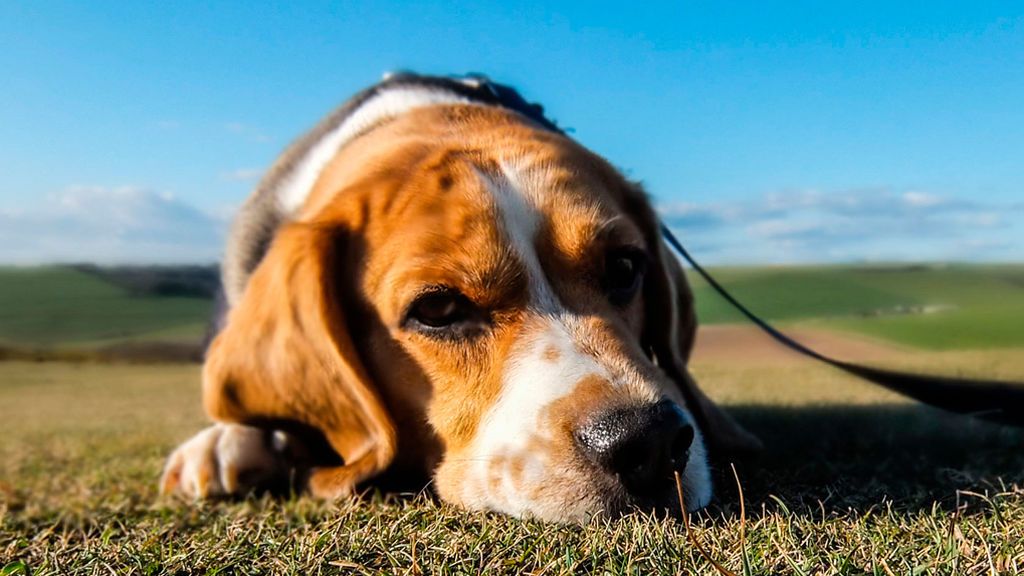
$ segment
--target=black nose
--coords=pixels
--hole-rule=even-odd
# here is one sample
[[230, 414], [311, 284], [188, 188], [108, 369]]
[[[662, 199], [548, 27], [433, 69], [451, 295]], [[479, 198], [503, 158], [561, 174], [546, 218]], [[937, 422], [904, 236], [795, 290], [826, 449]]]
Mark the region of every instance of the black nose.
[[618, 408], [599, 415], [583, 425], [576, 433], [577, 442], [587, 458], [619, 477], [626, 489], [636, 496], [655, 496], [674, 482], [673, 471], [683, 471], [694, 434], [693, 429], [686, 421], [680, 409], [672, 401], [664, 400], [659, 403]]

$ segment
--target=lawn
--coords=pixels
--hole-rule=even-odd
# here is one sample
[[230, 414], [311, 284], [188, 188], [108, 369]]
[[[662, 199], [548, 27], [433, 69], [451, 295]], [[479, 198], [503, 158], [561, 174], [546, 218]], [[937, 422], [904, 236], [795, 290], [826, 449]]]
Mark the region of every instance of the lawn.
[[[719, 502], [692, 519], [693, 534], [709, 557], [697, 552], [681, 522], [637, 514], [618, 520], [563, 526], [460, 511], [423, 495], [383, 495], [371, 492], [359, 500], [330, 504], [303, 499], [266, 499], [186, 505], [159, 500], [154, 488], [165, 454], [202, 425], [196, 365], [125, 365], [0, 362], [0, 419], [7, 424], [0, 450], [0, 574], [184, 573], [283, 574], [355, 573], [442, 574], [596, 573], [601, 574], [715, 574], [708, 557], [738, 574], [1015, 574], [1024, 570], [1024, 431], [939, 413], [852, 380], [829, 369], [796, 360], [736, 363], [696, 358], [694, 371], [711, 393], [765, 440], [767, 448], [761, 458], [738, 468], [747, 508], [742, 516], [732, 474], [723, 468]], [[964, 352], [918, 352], [905, 362], [942, 371], [968, 369], [1001, 377], [1024, 374], [1024, 354], [1017, 349]]]

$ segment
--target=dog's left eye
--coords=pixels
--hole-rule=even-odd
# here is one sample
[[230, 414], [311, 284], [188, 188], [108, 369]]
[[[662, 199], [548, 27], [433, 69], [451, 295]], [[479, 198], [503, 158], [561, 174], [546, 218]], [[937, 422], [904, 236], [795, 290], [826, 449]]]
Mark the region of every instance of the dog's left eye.
[[467, 298], [457, 291], [445, 287], [419, 295], [409, 307], [405, 316], [404, 325], [408, 328], [427, 333], [436, 334], [441, 333], [455, 335], [465, 335], [469, 332], [482, 326], [484, 319], [482, 312]]
[[618, 306], [623, 306], [631, 301], [640, 287], [647, 263], [646, 255], [640, 250], [632, 248], [613, 251], [606, 256], [605, 264], [604, 287], [612, 303]]

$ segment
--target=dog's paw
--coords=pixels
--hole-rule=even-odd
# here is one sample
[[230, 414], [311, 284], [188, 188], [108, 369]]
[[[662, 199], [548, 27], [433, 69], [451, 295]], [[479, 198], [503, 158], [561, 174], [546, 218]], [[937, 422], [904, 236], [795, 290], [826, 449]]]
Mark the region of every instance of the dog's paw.
[[160, 493], [175, 494], [195, 499], [240, 495], [259, 490], [278, 488], [288, 483], [293, 469], [291, 456], [294, 440], [283, 431], [274, 431], [243, 425], [218, 423], [203, 430], [176, 448], [167, 461], [160, 482]]

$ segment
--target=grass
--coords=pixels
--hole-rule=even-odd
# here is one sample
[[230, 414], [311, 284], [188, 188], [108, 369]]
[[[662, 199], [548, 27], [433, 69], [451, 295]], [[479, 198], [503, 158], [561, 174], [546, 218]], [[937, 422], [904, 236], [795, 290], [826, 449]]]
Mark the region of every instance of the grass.
[[[617, 521], [597, 519], [583, 525], [561, 526], [459, 510], [422, 495], [367, 495], [359, 500], [329, 504], [302, 498], [287, 500], [264, 499], [184, 505], [157, 499], [155, 483], [166, 452], [205, 423], [199, 408], [198, 367], [191, 365], [122, 365], [0, 362], [0, 420], [6, 423], [0, 454], [0, 574], [182, 573], [281, 574], [353, 573], [442, 574], [641, 574], [716, 573], [689, 541], [682, 523], [637, 513]], [[746, 516], [741, 516], [731, 475], [723, 469], [719, 503], [691, 518], [695, 534], [712, 559], [738, 574], [1015, 574], [1024, 569], [1024, 432], [948, 415], [912, 404], [827, 369], [799, 362], [735, 366], [697, 361], [694, 370], [712, 393], [767, 442], [767, 453], [738, 469], [746, 497]], [[1024, 355], [1018, 350], [915, 354], [907, 362], [946, 371], [965, 369], [1000, 376], [1024, 373]]]
[[[1024, 265], [944, 265], [940, 266], [822, 266], [763, 268], [724, 268], [713, 270], [713, 274], [733, 295], [763, 317], [789, 325], [806, 324], [862, 334], [915, 347], [940, 350], [1012, 347], [1024, 347]], [[691, 275], [701, 322], [708, 324], [742, 322], [742, 317], [695, 275]]]

